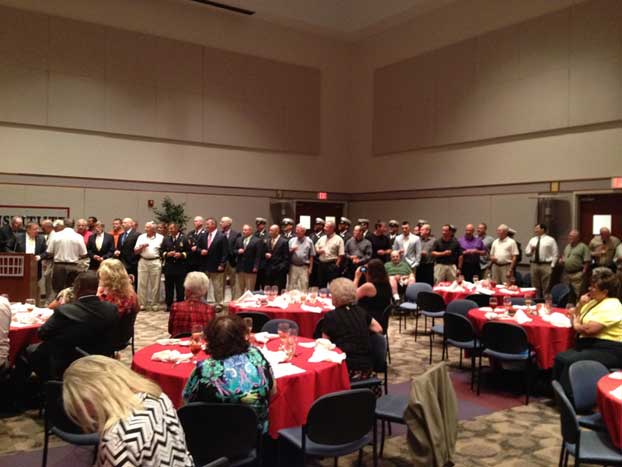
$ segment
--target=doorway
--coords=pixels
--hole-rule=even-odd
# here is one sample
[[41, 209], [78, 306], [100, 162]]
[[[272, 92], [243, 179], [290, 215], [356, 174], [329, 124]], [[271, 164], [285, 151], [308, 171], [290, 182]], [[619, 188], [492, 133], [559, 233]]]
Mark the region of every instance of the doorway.
[[301, 202], [297, 201], [295, 204], [295, 209], [296, 223], [301, 223], [301, 216], [310, 216], [310, 226], [312, 227], [317, 217], [324, 219], [327, 217], [334, 217], [337, 222], [342, 215], [343, 217], [344, 203], [307, 202]]
[[578, 197], [579, 215], [579, 226], [582, 241], [588, 244], [594, 235], [594, 228], [598, 229], [600, 225], [605, 225], [609, 227], [613, 235], [622, 239], [622, 193], [606, 194], [582, 195]]

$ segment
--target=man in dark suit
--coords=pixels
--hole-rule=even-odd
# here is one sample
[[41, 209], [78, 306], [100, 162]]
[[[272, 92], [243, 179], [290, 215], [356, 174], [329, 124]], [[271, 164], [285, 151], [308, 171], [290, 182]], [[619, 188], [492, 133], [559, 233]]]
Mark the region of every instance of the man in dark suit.
[[280, 291], [286, 288], [287, 274], [289, 267], [289, 248], [288, 241], [281, 236], [279, 226], [275, 224], [270, 227], [269, 232], [269, 237], [266, 241], [266, 246], [265, 255], [266, 260], [265, 273], [265, 285], [277, 286]]
[[204, 222], [204, 218], [201, 216], [196, 216], [193, 221], [194, 229], [187, 234], [186, 238], [188, 245], [188, 260], [187, 258], [189, 272], [202, 270], [201, 263], [202, 265], [202, 259], [200, 254], [200, 250], [197, 245], [200, 241], [201, 237], [205, 235]]
[[16, 252], [32, 254], [35, 255], [37, 262], [37, 279], [41, 279], [42, 271], [41, 260], [47, 258], [47, 245], [43, 235], [38, 235], [39, 231], [39, 227], [37, 223], [29, 223], [25, 232], [16, 234], [15, 249]]
[[105, 225], [98, 221], [96, 221], [93, 233], [89, 238], [87, 242], [87, 253], [90, 260], [89, 269], [94, 270], [98, 269], [102, 261], [112, 257], [114, 252], [114, 237], [105, 231]]
[[228, 261], [225, 266], [225, 282], [228, 278], [232, 296], [236, 288], [236, 269], [235, 269], [237, 257], [235, 253], [235, 246], [237, 239], [240, 235], [240, 233], [232, 229], [232, 218], [225, 216], [221, 218], [220, 223], [221, 233], [227, 238], [229, 255]]
[[168, 226], [169, 235], [165, 237], [160, 248], [160, 252], [163, 260], [163, 271], [165, 279], [165, 298], [167, 311], [170, 311], [176, 294], [176, 302], [184, 301], [184, 281], [188, 271], [187, 257], [188, 253], [188, 244], [186, 238], [175, 223], [170, 223]]
[[0, 252], [8, 252], [15, 251], [16, 240], [17, 234], [24, 233], [23, 224], [23, 220], [20, 216], [12, 217], [10, 223], [4, 225], [0, 230]]
[[207, 218], [205, 224], [206, 233], [200, 240], [198, 245], [202, 259], [202, 264], [204, 272], [206, 272], [212, 284], [214, 292], [214, 298], [216, 305], [216, 311], [220, 312], [223, 308], [225, 285], [224, 275], [225, 267], [229, 257], [229, 246], [227, 238], [218, 230], [215, 218]]
[[135, 254], [134, 251], [139, 234], [134, 227], [134, 221], [130, 218], [123, 218], [122, 225], [124, 231], [119, 238], [117, 249], [113, 252], [113, 256], [121, 261], [129, 274], [133, 275], [134, 279], [133, 283], [135, 289], [137, 285], [137, 268], [139, 256]]
[[[254, 236], [264, 243], [268, 235], [266, 227], [267, 223], [267, 219], [260, 217], [255, 218], [256, 230]], [[259, 290], [263, 289], [264, 284], [265, 266], [265, 258], [262, 256], [256, 279], [256, 283], [255, 287]]]
[[233, 299], [237, 299], [247, 290], [254, 291], [257, 273], [264, 253], [264, 242], [253, 235], [252, 229], [250, 225], [244, 225], [242, 229], [242, 234], [237, 239], [233, 250], [236, 256], [236, 287], [233, 293]]
[[[318, 240], [324, 235], [324, 227], [325, 223], [324, 219], [317, 217], [315, 221], [313, 228], [313, 232], [309, 236], [314, 246]], [[311, 273], [309, 277], [309, 287], [318, 287], [319, 285], [318, 275], [319, 265], [318, 254], [313, 257], [313, 267]]]

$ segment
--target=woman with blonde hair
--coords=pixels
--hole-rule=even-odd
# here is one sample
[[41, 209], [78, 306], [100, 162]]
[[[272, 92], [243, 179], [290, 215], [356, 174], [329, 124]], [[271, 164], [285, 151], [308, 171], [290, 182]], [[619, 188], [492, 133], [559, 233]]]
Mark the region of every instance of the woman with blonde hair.
[[164, 466], [187, 467], [193, 466], [193, 460], [187, 449], [184, 432], [171, 401], [162, 391], [158, 385], [135, 373], [119, 361], [103, 356], [93, 355], [76, 360], [64, 373], [63, 386], [63, 399], [65, 410], [70, 418], [86, 432], [97, 432], [101, 435], [95, 467], [112, 467], [126, 465], [147, 467]]
[[101, 300], [115, 304], [118, 309], [120, 317], [128, 313], [137, 313], [140, 308], [137, 295], [133, 287], [129, 276], [121, 261], [111, 258], [103, 261], [98, 270], [99, 284], [98, 295]]

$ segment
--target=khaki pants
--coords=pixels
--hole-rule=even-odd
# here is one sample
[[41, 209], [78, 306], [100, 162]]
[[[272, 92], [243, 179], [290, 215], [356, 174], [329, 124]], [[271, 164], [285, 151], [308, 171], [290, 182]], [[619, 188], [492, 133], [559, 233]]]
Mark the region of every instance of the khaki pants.
[[157, 259], [152, 260], [140, 259], [138, 263], [138, 278], [137, 291], [140, 304], [145, 307], [152, 307], [159, 306], [159, 302], [161, 275], [161, 261]]
[[291, 265], [290, 268], [289, 273], [288, 290], [294, 290], [307, 291], [309, 282], [309, 266], [307, 265], [299, 266], [295, 265]]
[[435, 264], [434, 269], [434, 279], [435, 283], [446, 281], [453, 282], [456, 278], [456, 273], [457, 269], [455, 265]]
[[[231, 291], [232, 296], [236, 288], [236, 274], [235, 267], [232, 267], [227, 261], [225, 268], [225, 273], [224, 271], [225, 277], [229, 277], [229, 283]], [[226, 281], [225, 279], [223, 286], [223, 295], [225, 290], [226, 285]]]
[[491, 274], [490, 279], [500, 284], [505, 283], [508, 279], [507, 273], [510, 272], [511, 264], [507, 264], [503, 265], [491, 264]]
[[236, 288], [234, 294], [234, 299], [238, 298], [247, 290], [254, 291], [257, 273], [245, 273], [241, 272], [236, 274]]
[[55, 298], [56, 294], [53, 288], [52, 283], [53, 262], [50, 260], [43, 260], [42, 267], [42, 282], [44, 286], [43, 290], [44, 292], [46, 302], [48, 303], [52, 302]]
[[208, 272], [207, 274], [209, 278], [213, 288], [214, 294], [214, 300], [216, 305], [222, 307], [224, 299], [225, 285], [225, 272]]
[[536, 297], [542, 297], [550, 291], [549, 287], [551, 274], [552, 269], [550, 263], [531, 263], [530, 267], [531, 277], [531, 285], [536, 288]]
[[571, 273], [565, 272], [564, 275], [564, 282], [566, 282], [572, 290], [574, 294], [575, 299], [577, 303], [581, 295], [581, 291], [583, 283], [583, 271]]

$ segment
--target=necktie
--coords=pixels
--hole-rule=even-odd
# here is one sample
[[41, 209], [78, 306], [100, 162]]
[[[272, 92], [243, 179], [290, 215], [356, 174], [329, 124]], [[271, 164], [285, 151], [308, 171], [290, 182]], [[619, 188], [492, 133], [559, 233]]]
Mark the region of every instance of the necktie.
[[208, 240], [207, 247], [209, 249], [211, 245], [212, 242], [213, 232], [210, 232], [208, 236]]
[[540, 261], [540, 244], [541, 236], [538, 236], [538, 238], [535, 249], [535, 257], [534, 259], [536, 263], [539, 263]]
[[121, 246], [123, 246], [123, 244], [124, 244], [128, 234], [127, 232], [124, 232], [121, 237]]
[[245, 238], [244, 237], [243, 245], [244, 243], [244, 248], [246, 248], [247, 247], [250, 240], [250, 236]]

